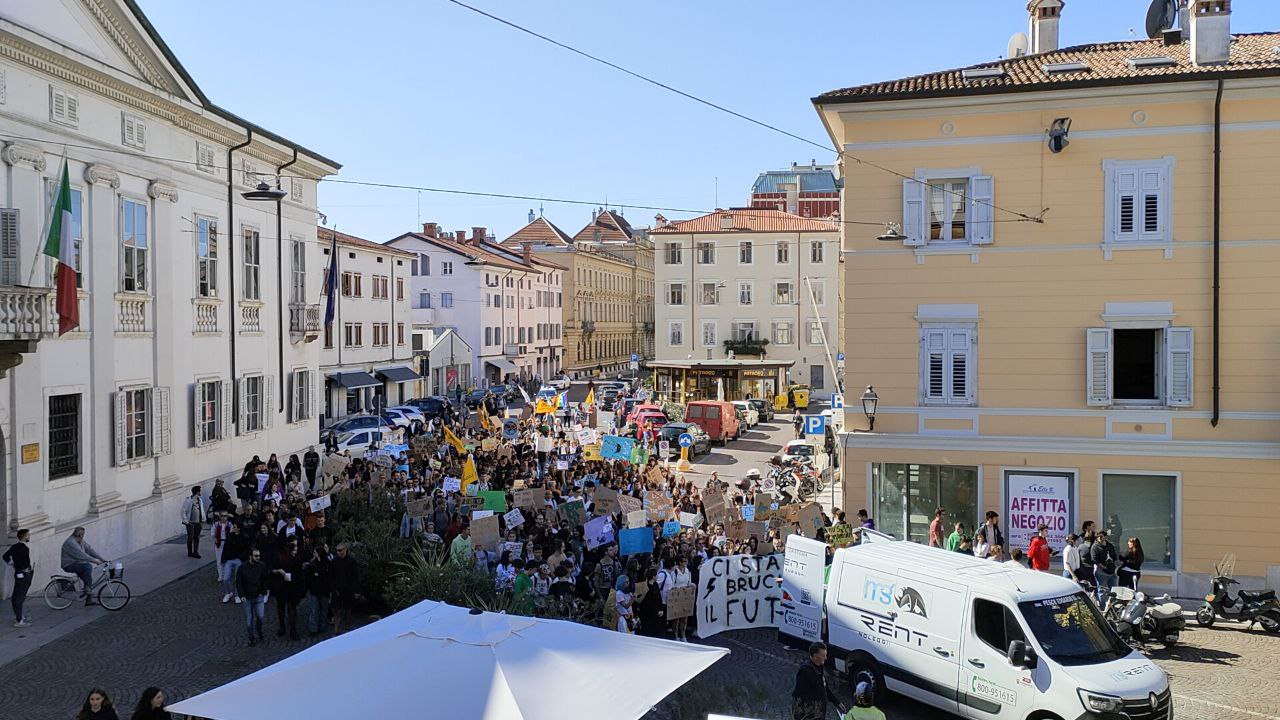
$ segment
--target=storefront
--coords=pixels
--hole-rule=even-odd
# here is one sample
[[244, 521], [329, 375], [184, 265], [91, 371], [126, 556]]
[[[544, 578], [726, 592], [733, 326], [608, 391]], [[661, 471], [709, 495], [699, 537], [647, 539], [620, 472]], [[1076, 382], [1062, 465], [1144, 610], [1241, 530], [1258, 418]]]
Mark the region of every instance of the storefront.
[[[396, 397], [395, 401], [389, 405], [402, 404], [412, 397], [412, 388], [406, 389], [405, 384], [415, 382], [421, 378], [419, 374], [408, 367], [402, 366], [393, 366], [377, 369], [374, 373], [387, 383], [388, 397]], [[395, 392], [390, 392], [393, 385]]]
[[793, 361], [733, 360], [675, 362], [653, 361], [648, 364], [654, 374], [655, 391], [660, 398], [682, 403], [697, 400], [722, 398], [726, 400], [753, 399], [772, 399], [785, 385], [786, 372], [795, 362]]

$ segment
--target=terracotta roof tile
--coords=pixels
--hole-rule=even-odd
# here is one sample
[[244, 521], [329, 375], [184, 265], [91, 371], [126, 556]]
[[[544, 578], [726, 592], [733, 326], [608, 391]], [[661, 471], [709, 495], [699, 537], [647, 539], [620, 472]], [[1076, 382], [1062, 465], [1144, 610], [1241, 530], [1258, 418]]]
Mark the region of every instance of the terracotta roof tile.
[[402, 238], [411, 237], [459, 255], [469, 260], [476, 260], [508, 269], [524, 271], [530, 269], [520, 261], [511, 259], [496, 246], [486, 247], [489, 243], [483, 243], [481, 247], [443, 237], [434, 237], [421, 233], [407, 233], [391, 240], [394, 242]]
[[573, 238], [575, 242], [596, 240], [595, 234], [598, 229], [600, 233], [599, 240], [603, 242], [628, 242], [634, 239], [636, 233], [626, 220], [620, 215], [610, 210], [604, 210], [597, 215], [595, 219], [582, 228]]
[[534, 220], [502, 241], [502, 245], [516, 245], [527, 242], [537, 245], [566, 245], [571, 244], [572, 240], [567, 234], [544, 217], [539, 217]]
[[[1067, 88], [1184, 81], [1203, 79], [1280, 75], [1280, 33], [1234, 34], [1228, 64], [1197, 66], [1191, 63], [1188, 42], [1167, 46], [1160, 40], [1121, 41], [1074, 46], [1053, 51], [916, 76], [829, 91], [813, 99], [814, 103], [864, 102], [929, 97], [994, 94]], [[1129, 61], [1135, 58], [1169, 57], [1173, 64], [1151, 67], [1134, 67]], [[997, 68], [1004, 71], [999, 76], [965, 79], [965, 71], [977, 68]], [[1049, 73], [1044, 66], [1084, 62], [1089, 70]]]
[[[683, 221], [674, 221], [666, 225], [652, 229], [650, 234], [667, 233], [716, 233], [739, 232], [794, 232], [798, 231], [821, 232], [839, 232], [839, 225], [834, 221], [806, 218], [780, 210], [757, 208], [731, 208]], [[723, 219], [726, 215], [731, 218], [732, 227], [725, 227]]]
[[368, 240], [322, 227], [317, 227], [318, 240], [322, 245], [327, 246], [332, 243], [335, 235], [339, 244], [387, 253], [412, 257], [414, 254], [389, 245]]

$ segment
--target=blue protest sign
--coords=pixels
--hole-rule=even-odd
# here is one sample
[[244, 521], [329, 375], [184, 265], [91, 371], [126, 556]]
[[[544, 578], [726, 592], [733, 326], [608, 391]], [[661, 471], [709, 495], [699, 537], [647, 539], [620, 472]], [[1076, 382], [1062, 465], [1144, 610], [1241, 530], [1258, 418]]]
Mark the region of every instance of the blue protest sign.
[[674, 537], [680, 533], [682, 527], [679, 521], [674, 520], [672, 521], [668, 521], [663, 524], [662, 535], [665, 538]]
[[652, 553], [654, 549], [652, 530], [648, 527], [639, 527], [641, 528], [624, 529], [618, 532], [619, 551], [622, 556], [645, 553]]
[[755, 517], [755, 505], [745, 505], [740, 508], [741, 519], [747, 521], [754, 521]]
[[634, 439], [630, 438], [613, 435], [606, 435], [602, 437], [600, 454], [603, 459], [616, 459], [630, 462], [634, 444]]
[[516, 418], [505, 418], [502, 423], [502, 434], [505, 440], [516, 440], [518, 436], [518, 426], [519, 420]]

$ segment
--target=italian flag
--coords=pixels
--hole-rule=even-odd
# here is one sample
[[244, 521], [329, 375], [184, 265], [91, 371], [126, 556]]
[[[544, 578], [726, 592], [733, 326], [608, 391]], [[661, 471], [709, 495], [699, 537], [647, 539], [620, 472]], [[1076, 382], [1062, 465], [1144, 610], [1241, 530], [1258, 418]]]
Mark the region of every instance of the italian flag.
[[74, 264], [74, 248], [71, 234], [73, 221], [68, 167], [65, 159], [52, 210], [44, 254], [57, 260], [56, 277], [56, 308], [59, 319], [59, 336], [79, 326], [77, 285]]

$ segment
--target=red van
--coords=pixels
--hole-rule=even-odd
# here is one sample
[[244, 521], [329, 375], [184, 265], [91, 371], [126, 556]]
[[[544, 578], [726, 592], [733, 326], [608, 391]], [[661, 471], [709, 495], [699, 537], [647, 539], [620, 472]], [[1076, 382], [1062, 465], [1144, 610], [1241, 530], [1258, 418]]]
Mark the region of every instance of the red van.
[[724, 401], [708, 400], [704, 401], [695, 401], [688, 403], [683, 421], [700, 426], [713, 440], [717, 440], [723, 445], [730, 439], [737, 439], [740, 434], [740, 422], [736, 414], [734, 407], [730, 402]]

